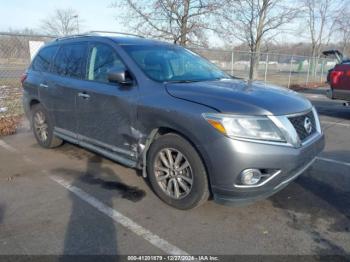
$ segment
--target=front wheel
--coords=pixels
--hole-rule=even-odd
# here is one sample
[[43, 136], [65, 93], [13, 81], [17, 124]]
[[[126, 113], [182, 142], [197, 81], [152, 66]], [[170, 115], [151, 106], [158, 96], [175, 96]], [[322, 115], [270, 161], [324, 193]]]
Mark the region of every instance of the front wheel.
[[32, 117], [31, 121], [32, 127], [32, 128], [34, 135], [39, 145], [45, 148], [52, 148], [60, 146], [63, 142], [62, 140], [57, 137], [53, 134], [53, 124], [47, 112], [44, 107], [40, 104], [37, 104], [32, 107], [31, 113]]
[[150, 182], [155, 192], [163, 201], [172, 206], [179, 209], [189, 209], [194, 208], [202, 204], [208, 199], [209, 195], [208, 181], [205, 168], [200, 157], [197, 152], [189, 142], [180, 136], [175, 134], [167, 134], [160, 137], [154, 141], [149, 150], [147, 161], [147, 169]]

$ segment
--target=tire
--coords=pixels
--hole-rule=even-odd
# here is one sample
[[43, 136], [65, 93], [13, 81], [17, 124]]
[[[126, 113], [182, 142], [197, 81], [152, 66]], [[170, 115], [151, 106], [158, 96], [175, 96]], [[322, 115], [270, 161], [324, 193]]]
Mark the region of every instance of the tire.
[[44, 107], [40, 104], [35, 104], [31, 109], [31, 126], [35, 137], [39, 145], [43, 147], [44, 148], [54, 148], [60, 146], [63, 142], [64, 141], [57, 137], [53, 134], [53, 128], [54, 126], [52, 121]]
[[[169, 205], [181, 210], [191, 209], [199, 206], [208, 200], [209, 194], [208, 180], [205, 167], [198, 153], [188, 141], [176, 134], [170, 133], [156, 139], [152, 144], [147, 155], [147, 172], [150, 183], [154, 191], [158, 196], [162, 200]], [[167, 161], [163, 161], [165, 156]], [[171, 157], [169, 159], [169, 151]]]

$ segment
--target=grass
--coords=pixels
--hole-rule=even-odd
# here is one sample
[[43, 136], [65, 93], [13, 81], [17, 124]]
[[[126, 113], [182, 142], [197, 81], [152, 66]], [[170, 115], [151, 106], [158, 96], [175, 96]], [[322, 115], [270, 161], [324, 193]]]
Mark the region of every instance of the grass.
[[[14, 78], [4, 77], [0, 77], [0, 89], [2, 85], [3, 86], [7, 86], [7, 88], [11, 88], [20, 89], [21, 87], [20, 78]], [[0, 92], [1, 94], [1, 89]]]
[[4, 113], [0, 113], [0, 117], [5, 114], [8, 115], [18, 115], [23, 114], [21, 98], [22, 98], [22, 88], [19, 80], [18, 79], [10, 78], [0, 78], [0, 108], [5, 107], [9, 109]]
[[5, 116], [14, 116], [23, 115], [24, 111], [23, 110], [22, 99], [21, 97], [17, 97], [19, 98], [8, 100], [0, 100], [0, 107], [2, 108], [4, 107], [8, 109], [4, 112], [0, 113], [0, 117]]
[[[286, 87], [294, 85], [306, 85], [306, 82], [311, 83], [317, 83], [323, 85], [326, 80], [326, 76], [327, 72], [324, 72], [322, 76], [318, 73], [316, 77], [312, 76], [312, 74], [309, 74], [309, 78], [307, 82], [307, 72], [292, 72], [290, 76], [290, 72], [285, 72], [274, 70], [268, 70], [266, 78], [267, 84], [272, 84], [281, 86]], [[242, 79], [247, 79], [249, 74], [249, 70], [234, 70], [233, 73], [234, 76], [244, 78]], [[257, 80], [261, 81], [265, 81], [265, 71], [259, 70]], [[224, 70], [230, 74], [232, 70]]]

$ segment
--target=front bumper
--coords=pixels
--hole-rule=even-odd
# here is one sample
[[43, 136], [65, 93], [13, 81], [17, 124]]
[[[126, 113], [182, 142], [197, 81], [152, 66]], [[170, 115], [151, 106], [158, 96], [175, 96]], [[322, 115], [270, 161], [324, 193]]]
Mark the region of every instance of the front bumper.
[[[211, 148], [211, 152], [217, 152], [217, 154], [211, 154], [212, 158], [210, 159], [212, 166], [210, 173], [211, 187], [215, 202], [224, 203], [229, 203], [238, 205], [245, 204], [269, 197], [282, 189], [304, 172], [315, 160], [317, 155], [323, 150], [325, 143], [324, 135], [320, 134], [307, 144], [298, 148], [234, 140], [225, 137], [208, 146]], [[272, 169], [282, 171], [267, 183], [259, 187], [249, 188], [239, 188], [234, 186], [241, 172], [247, 168]]]

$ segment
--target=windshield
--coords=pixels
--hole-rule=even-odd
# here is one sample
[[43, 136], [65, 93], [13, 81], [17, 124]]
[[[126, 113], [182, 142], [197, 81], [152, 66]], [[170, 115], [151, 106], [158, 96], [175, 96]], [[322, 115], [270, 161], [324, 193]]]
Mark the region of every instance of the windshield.
[[133, 59], [148, 77], [156, 81], [163, 82], [191, 82], [216, 80], [226, 78], [231, 78], [230, 76], [205, 59], [194, 53], [178, 46], [155, 45], [155, 46], [126, 45], [122, 47]]

